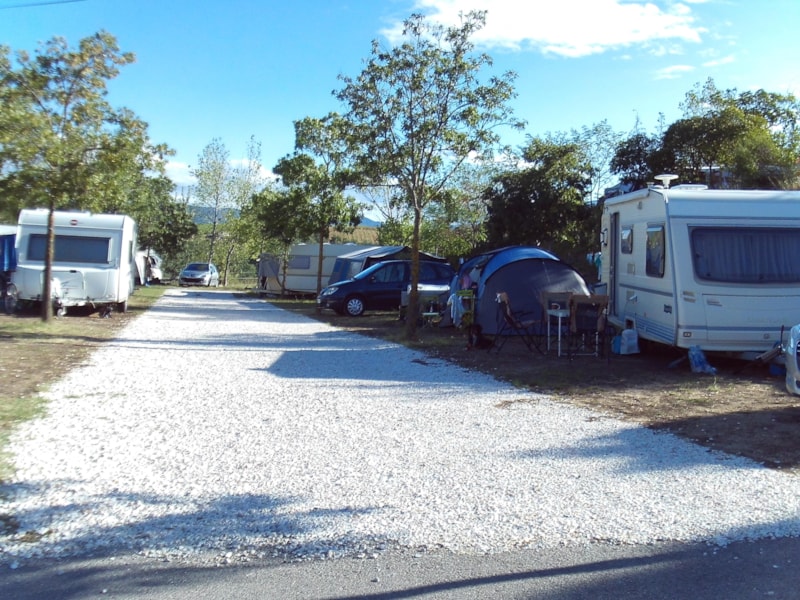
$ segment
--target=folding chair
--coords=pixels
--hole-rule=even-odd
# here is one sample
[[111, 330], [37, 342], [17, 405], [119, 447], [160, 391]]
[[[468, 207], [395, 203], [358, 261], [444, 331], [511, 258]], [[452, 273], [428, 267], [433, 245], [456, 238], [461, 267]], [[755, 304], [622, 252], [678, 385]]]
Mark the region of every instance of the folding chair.
[[572, 294], [569, 300], [570, 320], [568, 342], [568, 351], [570, 358], [580, 355], [607, 356], [606, 341], [608, 296], [599, 294], [584, 295], [580, 294]]
[[513, 310], [507, 292], [498, 292], [496, 299], [498, 304], [497, 319], [497, 332], [494, 347], [498, 353], [510, 337], [516, 337], [522, 340], [530, 351], [537, 350], [542, 353], [539, 340], [542, 323], [541, 319], [533, 318], [533, 313]]

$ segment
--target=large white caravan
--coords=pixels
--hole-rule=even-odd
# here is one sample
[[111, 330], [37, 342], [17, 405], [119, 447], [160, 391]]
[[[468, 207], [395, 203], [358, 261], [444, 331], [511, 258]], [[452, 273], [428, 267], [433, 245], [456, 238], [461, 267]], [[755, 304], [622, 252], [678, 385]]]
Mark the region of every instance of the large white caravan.
[[[134, 288], [137, 227], [133, 219], [124, 215], [94, 214], [79, 212], [55, 211], [54, 216], [55, 246], [52, 268], [52, 282], [53, 300], [61, 310], [78, 306], [113, 307], [122, 313], [126, 310], [129, 297]], [[25, 209], [20, 212], [16, 240], [18, 263], [12, 278], [18, 301], [42, 302], [49, 210], [43, 209]]]
[[[284, 278], [283, 260], [274, 254], [265, 253], [259, 257], [258, 266], [259, 288], [262, 293], [279, 295], [283, 289], [286, 293], [307, 294], [315, 294], [319, 291], [317, 286], [319, 270], [319, 245], [314, 243], [293, 245], [290, 250]], [[322, 288], [328, 284], [337, 258], [342, 255], [371, 247], [352, 244], [333, 244], [325, 243], [323, 247], [323, 259], [320, 279]]]
[[699, 185], [680, 185], [671, 188], [656, 186], [605, 199], [601, 229], [602, 260], [601, 280], [609, 295], [609, 321], [619, 328], [634, 327], [640, 338], [683, 348], [698, 346], [704, 351], [722, 352], [748, 359], [781, 345], [793, 325], [800, 323], [800, 191], [711, 190]]

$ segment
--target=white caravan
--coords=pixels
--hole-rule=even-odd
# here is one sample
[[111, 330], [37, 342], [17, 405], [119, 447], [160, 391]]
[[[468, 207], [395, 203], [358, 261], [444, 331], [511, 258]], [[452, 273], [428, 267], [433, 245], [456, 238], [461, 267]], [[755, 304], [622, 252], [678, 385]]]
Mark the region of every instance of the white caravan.
[[[129, 296], [133, 292], [136, 269], [135, 256], [137, 229], [135, 221], [130, 216], [77, 212], [55, 211], [54, 216], [55, 246], [52, 268], [52, 298], [62, 315], [68, 307], [87, 306], [106, 308], [112, 307], [125, 313]], [[25, 209], [20, 212], [16, 240], [18, 266], [12, 277], [18, 301], [42, 302], [42, 297], [49, 210], [43, 209]]]
[[[303, 244], [294, 244], [290, 249], [288, 261], [286, 267], [286, 281], [281, 285], [284, 275], [282, 261], [277, 255], [266, 253], [261, 255], [258, 262], [258, 268], [259, 288], [262, 293], [280, 295], [283, 287], [286, 293], [305, 294], [317, 294], [317, 289], [319, 257], [319, 245], [315, 243]], [[321, 287], [328, 285], [337, 258], [342, 255], [356, 251], [370, 248], [373, 246], [364, 246], [350, 243], [346, 244], [333, 244], [325, 243], [323, 247], [323, 260], [321, 274]]]
[[681, 348], [700, 347], [703, 351], [724, 353], [749, 360], [781, 345], [792, 327], [800, 322], [800, 191], [710, 190], [701, 185], [681, 185], [670, 188], [656, 186], [605, 199], [601, 228], [601, 285], [609, 295], [609, 321], [618, 328], [634, 327], [640, 338]]

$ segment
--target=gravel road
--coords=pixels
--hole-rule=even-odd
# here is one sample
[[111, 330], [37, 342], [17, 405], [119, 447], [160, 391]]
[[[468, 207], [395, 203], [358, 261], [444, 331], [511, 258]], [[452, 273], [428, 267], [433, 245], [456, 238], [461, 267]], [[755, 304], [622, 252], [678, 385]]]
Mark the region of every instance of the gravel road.
[[390, 343], [342, 331], [252, 298], [217, 291], [174, 289], [123, 330], [118, 337], [50, 389], [48, 415], [22, 426], [10, 443], [19, 472], [2, 491], [1, 513], [14, 515], [20, 528], [14, 533], [0, 531], [0, 560], [15, 567], [41, 557], [109, 556], [120, 551], [191, 562], [234, 562], [277, 556], [296, 558], [375, 556], [389, 549], [441, 549], [467, 555], [597, 544], [627, 545], [671, 541], [726, 545], [731, 541], [800, 536], [800, 479], [587, 410], [564, 405]]

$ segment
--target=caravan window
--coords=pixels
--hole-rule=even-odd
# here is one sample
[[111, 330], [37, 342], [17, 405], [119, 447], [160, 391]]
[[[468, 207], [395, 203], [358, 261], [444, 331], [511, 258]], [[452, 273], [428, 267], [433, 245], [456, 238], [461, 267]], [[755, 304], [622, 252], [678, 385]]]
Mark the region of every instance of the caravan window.
[[620, 233], [620, 249], [621, 253], [626, 254], [632, 254], [633, 250], [633, 227], [623, 227]]
[[647, 226], [646, 265], [646, 275], [656, 277], [663, 277], [665, 270], [665, 238], [663, 225]]
[[301, 270], [311, 270], [311, 256], [290, 256], [287, 264], [287, 268], [292, 269]]
[[[54, 263], [88, 263], [105, 264], [109, 262], [109, 256], [110, 238], [75, 236], [65, 236], [57, 235], [55, 239], [54, 252]], [[44, 261], [46, 252], [47, 236], [43, 234], [30, 234], [27, 256], [27, 260], [38, 261]]]
[[702, 280], [727, 283], [800, 283], [800, 262], [797, 258], [800, 254], [800, 230], [785, 228], [770, 228], [740, 227], [718, 228], [695, 227], [690, 229], [690, 240], [695, 275]]

